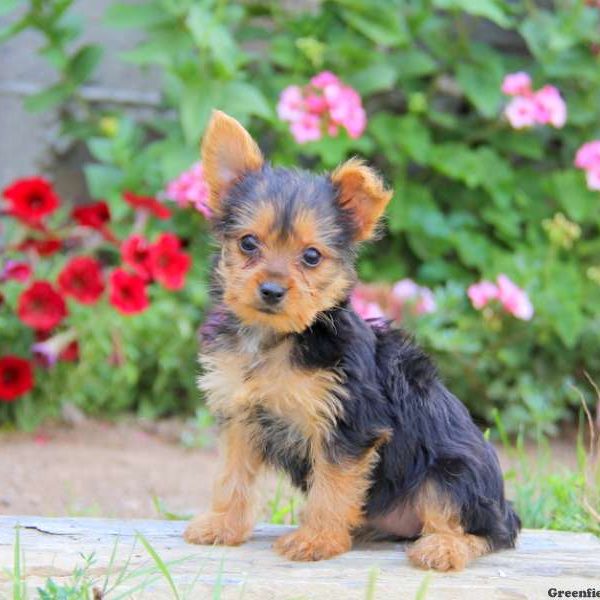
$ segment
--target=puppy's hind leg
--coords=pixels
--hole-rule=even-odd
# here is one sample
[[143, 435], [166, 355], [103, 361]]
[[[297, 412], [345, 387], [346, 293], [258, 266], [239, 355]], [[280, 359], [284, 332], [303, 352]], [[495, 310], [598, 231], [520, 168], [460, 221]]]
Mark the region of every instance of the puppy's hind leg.
[[407, 550], [407, 555], [412, 564], [421, 568], [442, 571], [460, 571], [472, 560], [490, 552], [490, 548], [486, 538], [466, 533], [461, 524], [460, 513], [449, 498], [440, 493], [434, 484], [426, 482], [420, 491], [416, 499], [415, 508], [422, 525], [421, 537]]

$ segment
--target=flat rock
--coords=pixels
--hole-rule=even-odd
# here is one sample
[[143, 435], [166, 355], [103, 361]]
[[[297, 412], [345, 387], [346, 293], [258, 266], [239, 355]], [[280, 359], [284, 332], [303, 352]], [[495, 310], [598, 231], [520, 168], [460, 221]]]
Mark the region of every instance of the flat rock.
[[[144, 545], [142, 537], [167, 566], [179, 598], [194, 599], [208, 598], [257, 600], [328, 599], [336, 600], [371, 599], [413, 599], [426, 579], [427, 589], [424, 598], [438, 600], [547, 599], [549, 589], [580, 590], [595, 588], [600, 595], [600, 540], [592, 535], [540, 530], [524, 530], [515, 549], [497, 553], [478, 559], [463, 572], [446, 574], [424, 572], [409, 565], [405, 555], [405, 545], [398, 543], [378, 543], [359, 545], [350, 552], [330, 560], [312, 563], [294, 563], [281, 558], [272, 551], [273, 541], [290, 527], [259, 524], [248, 542], [240, 547], [189, 546], [181, 538], [186, 522], [178, 521], [0, 516], [0, 598], [12, 597], [12, 572], [17, 526], [23, 559], [22, 570], [31, 595], [51, 577], [57, 584], [68, 584], [76, 568], [83, 566], [85, 556], [94, 555], [87, 573], [107, 599], [128, 598], [160, 599], [178, 597]], [[369, 581], [374, 582], [374, 591], [368, 597]]]

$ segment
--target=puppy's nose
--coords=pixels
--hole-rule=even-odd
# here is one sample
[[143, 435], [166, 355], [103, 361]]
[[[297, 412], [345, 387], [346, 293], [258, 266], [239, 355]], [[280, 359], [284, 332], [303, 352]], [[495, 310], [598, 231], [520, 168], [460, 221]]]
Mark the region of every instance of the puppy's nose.
[[265, 282], [259, 286], [259, 293], [261, 298], [264, 303], [271, 305], [275, 305], [279, 303], [283, 299], [285, 295], [287, 290], [283, 287], [277, 283], [273, 282]]

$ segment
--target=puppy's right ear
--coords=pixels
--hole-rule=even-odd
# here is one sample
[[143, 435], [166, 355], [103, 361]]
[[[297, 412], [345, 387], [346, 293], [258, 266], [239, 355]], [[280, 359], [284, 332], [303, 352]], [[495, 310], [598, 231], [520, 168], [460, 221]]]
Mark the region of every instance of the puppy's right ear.
[[214, 110], [204, 136], [201, 149], [204, 175], [210, 189], [209, 206], [213, 214], [218, 214], [223, 197], [231, 185], [242, 176], [248, 172], [258, 170], [264, 165], [264, 159], [257, 144], [239, 122], [225, 113]]

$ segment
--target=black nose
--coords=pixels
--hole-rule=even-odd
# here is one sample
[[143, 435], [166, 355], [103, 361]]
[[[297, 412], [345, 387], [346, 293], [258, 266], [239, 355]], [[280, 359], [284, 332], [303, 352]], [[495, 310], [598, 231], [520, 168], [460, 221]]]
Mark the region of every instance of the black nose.
[[259, 291], [261, 299], [267, 304], [271, 305], [275, 305], [279, 303], [283, 298], [285, 296], [286, 290], [285, 288], [278, 284], [273, 282], [265, 282], [259, 286]]

